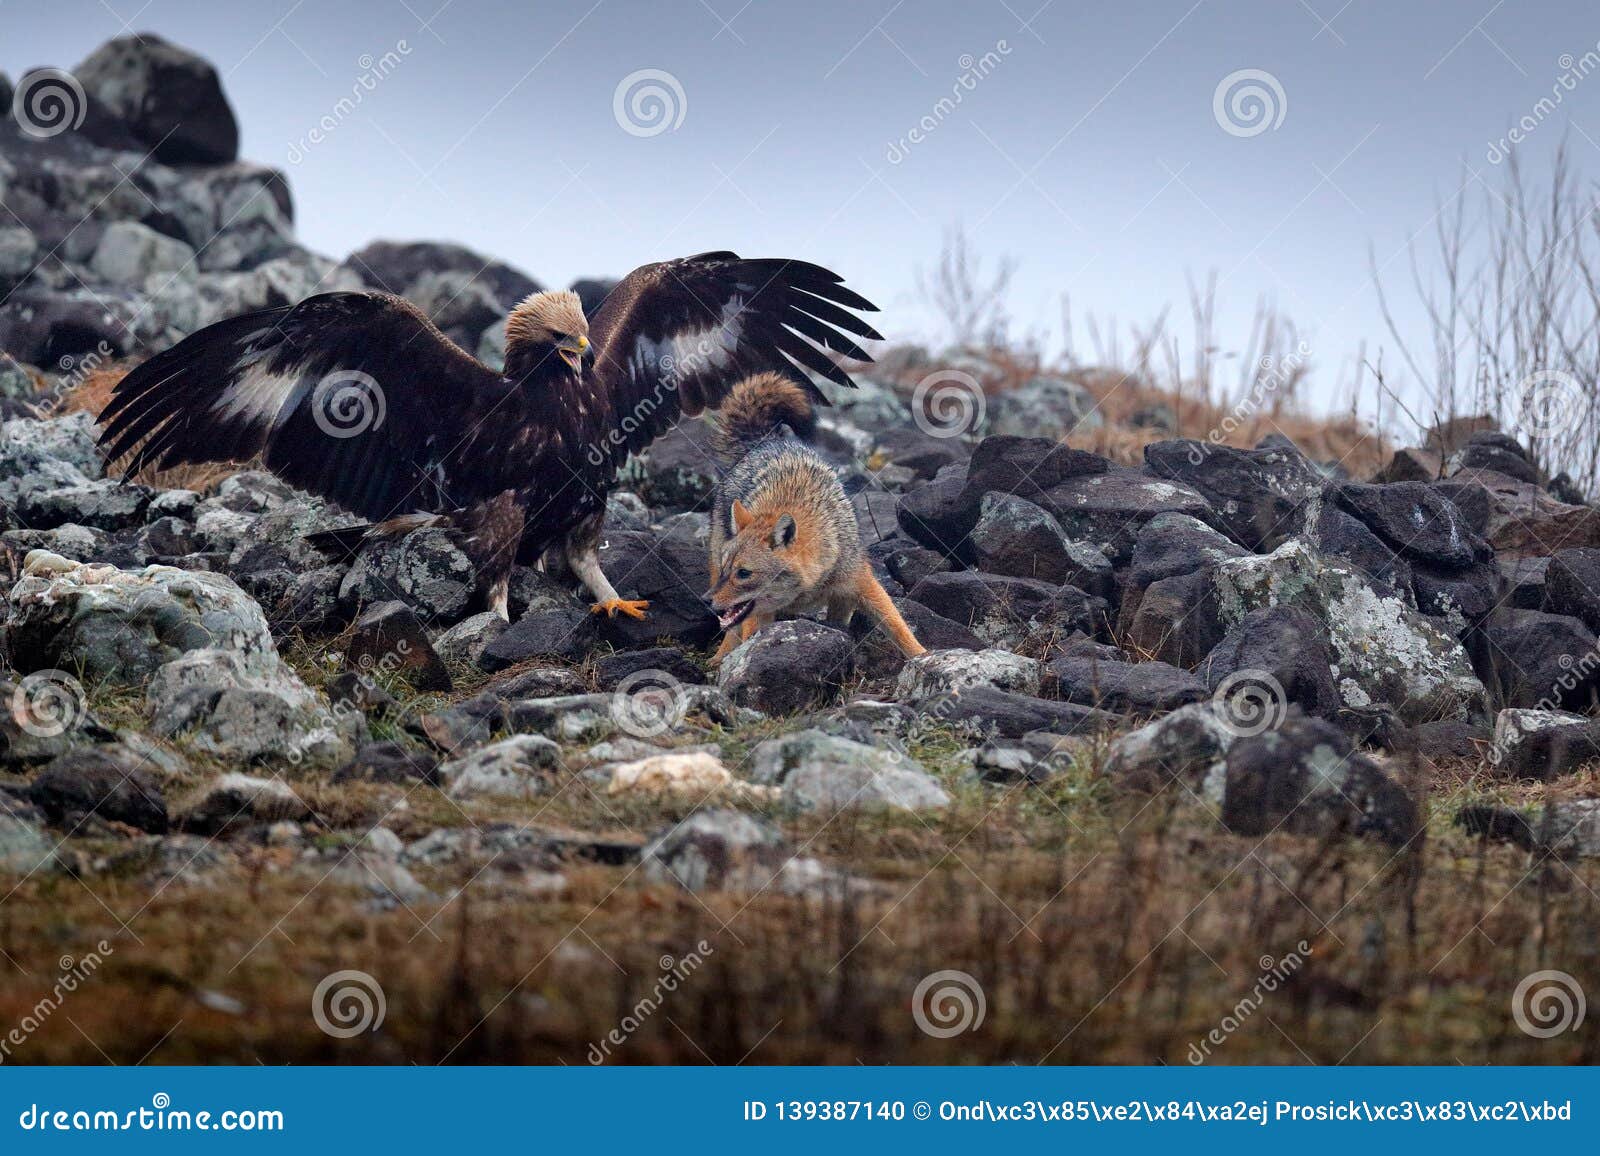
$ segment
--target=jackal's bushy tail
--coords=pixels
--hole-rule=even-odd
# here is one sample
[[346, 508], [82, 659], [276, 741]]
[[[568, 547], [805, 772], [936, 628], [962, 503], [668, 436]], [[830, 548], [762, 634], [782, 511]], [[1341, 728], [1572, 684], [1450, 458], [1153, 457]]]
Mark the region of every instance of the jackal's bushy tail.
[[726, 465], [731, 465], [745, 455], [750, 448], [782, 426], [787, 426], [802, 439], [809, 439], [815, 428], [816, 421], [812, 401], [801, 386], [778, 373], [770, 372], [748, 377], [736, 384], [719, 410], [713, 446], [716, 456]]

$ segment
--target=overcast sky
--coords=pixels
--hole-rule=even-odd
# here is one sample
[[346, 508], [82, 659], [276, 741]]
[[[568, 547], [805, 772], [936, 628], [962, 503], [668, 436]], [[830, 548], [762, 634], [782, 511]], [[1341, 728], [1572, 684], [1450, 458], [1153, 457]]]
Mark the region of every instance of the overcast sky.
[[[1052, 0], [579, 0], [575, 3], [253, 0], [0, 0], [0, 69], [73, 64], [124, 29], [157, 32], [214, 60], [242, 124], [244, 155], [289, 171], [304, 243], [338, 257], [376, 237], [456, 239], [554, 284], [707, 248], [817, 259], [885, 307], [884, 331], [911, 336], [931, 325], [914, 292], [915, 269], [936, 257], [941, 230], [961, 221], [982, 253], [1021, 261], [1010, 301], [1019, 325], [1059, 342], [1061, 295], [1070, 293], [1075, 312], [1143, 322], [1170, 302], [1186, 313], [1186, 276], [1220, 275], [1224, 344], [1242, 344], [1256, 299], [1265, 294], [1308, 331], [1324, 399], [1359, 342], [1386, 343], [1368, 269], [1369, 245], [1400, 290], [1408, 238], [1426, 240], [1437, 203], [1501, 180], [1492, 145], [1525, 116], [1538, 122], [1517, 152], [1534, 175], [1565, 134], [1580, 167], [1600, 176], [1600, 76], [1572, 82], [1553, 111], [1537, 107], [1600, 41], [1600, 12], [1593, 3], [1477, 0], [1188, 0], [1110, 4]], [[620, 82], [649, 69], [671, 105], [664, 124], [616, 103]], [[1268, 100], [1265, 123], [1217, 101], [1219, 83], [1241, 71]]]

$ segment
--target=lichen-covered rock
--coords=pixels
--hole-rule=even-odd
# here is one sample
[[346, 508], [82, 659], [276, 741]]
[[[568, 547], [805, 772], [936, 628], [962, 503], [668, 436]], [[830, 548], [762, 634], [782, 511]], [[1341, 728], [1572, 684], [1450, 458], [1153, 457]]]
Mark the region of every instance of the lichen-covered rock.
[[1105, 764], [1105, 774], [1111, 781], [1126, 789], [1154, 793], [1176, 783], [1194, 795], [1218, 807], [1222, 803], [1225, 780], [1224, 758], [1239, 735], [1224, 712], [1211, 702], [1188, 705], [1125, 735], [1111, 745]]
[[27, 524], [38, 529], [49, 529], [68, 523], [109, 531], [117, 531], [138, 525], [143, 518], [152, 493], [147, 487], [101, 478], [76, 485], [34, 489], [20, 496], [19, 511]]
[[1489, 762], [1503, 773], [1526, 778], [1548, 781], [1572, 772], [1585, 763], [1600, 758], [1600, 722], [1585, 716], [1549, 709], [1507, 708], [1497, 714], [1489, 754]]
[[23, 574], [11, 590], [11, 615], [8, 626], [13, 661], [23, 672], [53, 667], [78, 671], [87, 679], [134, 683], [149, 677], [159, 666], [187, 652], [211, 647], [229, 650], [247, 658], [267, 656], [276, 661], [276, 649], [260, 607], [227, 577], [156, 565], [129, 572], [109, 566], [81, 564], [38, 550], [27, 557]]
[[1600, 799], [1580, 798], [1553, 801], [1547, 805], [1537, 829], [1537, 845], [1565, 858], [1600, 858]]
[[985, 429], [991, 434], [1039, 436], [1059, 441], [1075, 431], [1088, 432], [1105, 424], [1092, 393], [1079, 383], [1058, 376], [1037, 376], [1015, 387], [998, 392], [988, 402]]
[[358, 710], [337, 709], [303, 682], [274, 652], [249, 655], [236, 650], [194, 649], [158, 668], [146, 689], [146, 706], [156, 732], [166, 737], [180, 737], [200, 751], [220, 757], [250, 761], [269, 759], [325, 761], [347, 759], [366, 726]]
[[970, 548], [978, 568], [987, 573], [1037, 579], [1057, 585], [1071, 583], [1086, 570], [1095, 568], [1095, 559], [1109, 576], [1110, 565], [1102, 553], [1087, 545], [1075, 548], [1054, 517], [1034, 503], [1013, 495], [989, 492], [982, 497], [979, 519], [969, 535]]
[[884, 807], [909, 811], [943, 808], [950, 800], [946, 792], [913, 758], [893, 750], [869, 746], [814, 730], [803, 730], [758, 744], [751, 755], [751, 778], [758, 784], [781, 787], [784, 800], [802, 808], [832, 811], [850, 808]]
[[1040, 667], [1036, 660], [998, 649], [976, 651], [955, 649], [951, 650], [932, 650], [907, 660], [898, 677], [896, 697], [905, 702], [914, 702], [976, 686], [985, 686], [1036, 695], [1040, 688]]
[[723, 890], [744, 893], [770, 892], [787, 895], [803, 895], [839, 886], [848, 886], [853, 882], [811, 857], [798, 855], [779, 830], [763, 819], [726, 809], [712, 808], [698, 811], [652, 838], [640, 854], [641, 874], [652, 883], [670, 883], [692, 892]]
[[438, 765], [435, 774], [439, 786], [452, 798], [460, 799], [481, 796], [531, 798], [548, 792], [553, 785], [553, 772], [560, 766], [560, 748], [555, 742], [541, 736], [524, 734], [512, 736]]
[[1254, 555], [1219, 562], [1214, 575], [1220, 617], [1230, 627], [1253, 610], [1286, 604], [1307, 611], [1323, 626], [1333, 652], [1335, 681], [1345, 706], [1361, 708], [1384, 703], [1405, 721], [1420, 722], [1445, 717], [1466, 717], [1486, 710], [1486, 694], [1458, 640], [1395, 597], [1381, 596], [1353, 566], [1318, 556], [1299, 540], [1290, 540], [1268, 555]]
[[476, 665], [486, 648], [510, 625], [494, 611], [485, 611], [466, 618], [447, 629], [433, 640], [433, 646], [440, 659], [448, 664]]
[[909, 597], [943, 617], [967, 627], [992, 646], [1013, 650], [1019, 649], [1039, 632], [1079, 630], [1092, 633], [1106, 625], [1107, 603], [1071, 586], [1061, 586], [1026, 578], [1000, 576], [973, 571], [931, 574], [912, 590]]

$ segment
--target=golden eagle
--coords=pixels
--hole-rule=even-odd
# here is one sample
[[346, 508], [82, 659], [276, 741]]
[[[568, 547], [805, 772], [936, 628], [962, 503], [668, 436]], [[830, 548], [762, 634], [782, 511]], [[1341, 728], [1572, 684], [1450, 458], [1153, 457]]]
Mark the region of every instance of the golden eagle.
[[869, 362], [854, 337], [882, 340], [854, 311], [877, 311], [826, 268], [790, 259], [742, 259], [732, 252], [710, 252], [640, 267], [616, 286], [589, 323], [571, 291], [536, 293], [515, 307], [507, 322], [505, 370], [497, 373], [455, 345], [415, 306], [386, 292], [336, 292], [214, 323], [143, 363], [119, 382], [102, 416], [101, 445], [111, 460], [128, 456], [127, 473], [181, 463], [259, 458], [281, 478], [378, 524], [357, 528], [356, 537], [393, 533], [434, 522], [455, 528], [479, 572], [480, 593], [504, 617], [512, 563], [537, 564], [555, 547], [595, 598], [594, 611], [640, 617], [647, 604], [620, 599], [600, 568], [596, 548], [616, 467], [684, 417], [719, 407], [736, 380], [764, 369], [785, 373], [827, 405], [803, 371], [854, 388], [829, 352]]

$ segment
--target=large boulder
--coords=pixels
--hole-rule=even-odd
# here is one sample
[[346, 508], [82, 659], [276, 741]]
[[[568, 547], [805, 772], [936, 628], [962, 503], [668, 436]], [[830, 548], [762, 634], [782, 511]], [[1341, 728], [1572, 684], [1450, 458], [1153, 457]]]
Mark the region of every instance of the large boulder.
[[[1544, 595], [1542, 607], [1529, 607], [1578, 618], [1591, 630], [1600, 631], [1600, 548], [1582, 547], [1559, 551], [1550, 557], [1544, 575]], [[1525, 564], [1536, 560], [1521, 560]]]
[[972, 570], [927, 575], [911, 592], [909, 597], [937, 614], [968, 628], [991, 645], [1016, 651], [1037, 633], [1055, 630], [1065, 634], [1077, 629], [1089, 633], [1105, 627], [1107, 603], [1071, 586], [1062, 586], [1027, 578], [1000, 576]]
[[1561, 502], [1536, 485], [1489, 470], [1462, 469], [1438, 487], [1460, 505], [1462, 501], [1457, 492], [1480, 489], [1487, 500], [1487, 514], [1481, 534], [1496, 551], [1507, 554], [1548, 555], [1565, 549], [1600, 546], [1600, 508]]
[[147, 33], [113, 39], [100, 47], [73, 71], [87, 93], [117, 116], [162, 162], [214, 164], [234, 161], [238, 153], [239, 129], [214, 68], [204, 59]]
[[1524, 778], [1548, 781], [1572, 772], [1585, 763], [1600, 758], [1600, 723], [1585, 716], [1549, 709], [1508, 708], [1498, 712], [1489, 753], [1489, 762], [1506, 774]]
[[1293, 702], [1309, 715], [1333, 719], [1342, 704], [1332, 673], [1333, 657], [1324, 627], [1312, 614], [1288, 604], [1251, 611], [1239, 619], [1199, 666], [1199, 673], [1213, 692], [1246, 676], [1266, 686], [1280, 699], [1278, 706]]
[[1040, 690], [1040, 670], [1038, 661], [1000, 649], [986, 649], [976, 652], [964, 649], [929, 650], [907, 661], [898, 675], [897, 696], [903, 702], [913, 702], [978, 686], [985, 686], [1035, 695]]
[[74, 828], [91, 814], [103, 820], [117, 822], [149, 833], [162, 834], [168, 830], [168, 809], [162, 788], [146, 768], [147, 760], [120, 746], [82, 747], [68, 752], [49, 763], [28, 788], [29, 798], [58, 826]]
[[1600, 676], [1600, 651], [1595, 634], [1578, 618], [1530, 610], [1505, 609], [1496, 613], [1482, 629], [1482, 665], [1486, 679], [1495, 689], [1503, 707], [1582, 710], [1592, 705]]
[[1456, 505], [1444, 497], [1436, 487], [1422, 482], [1398, 482], [1381, 485], [1346, 483], [1332, 490], [1333, 501], [1364, 523], [1395, 552], [1407, 560], [1456, 570], [1494, 559], [1494, 550], [1473, 531]]
[[1319, 556], [1298, 540], [1290, 540], [1269, 555], [1254, 555], [1219, 562], [1214, 575], [1222, 623], [1231, 628], [1252, 611], [1283, 605], [1301, 608], [1321, 624], [1333, 653], [1335, 681], [1344, 706], [1361, 709], [1377, 705], [1390, 707], [1404, 722], [1419, 722], [1477, 714], [1486, 709], [1484, 690], [1457, 638], [1395, 597], [1381, 595], [1350, 565]]

